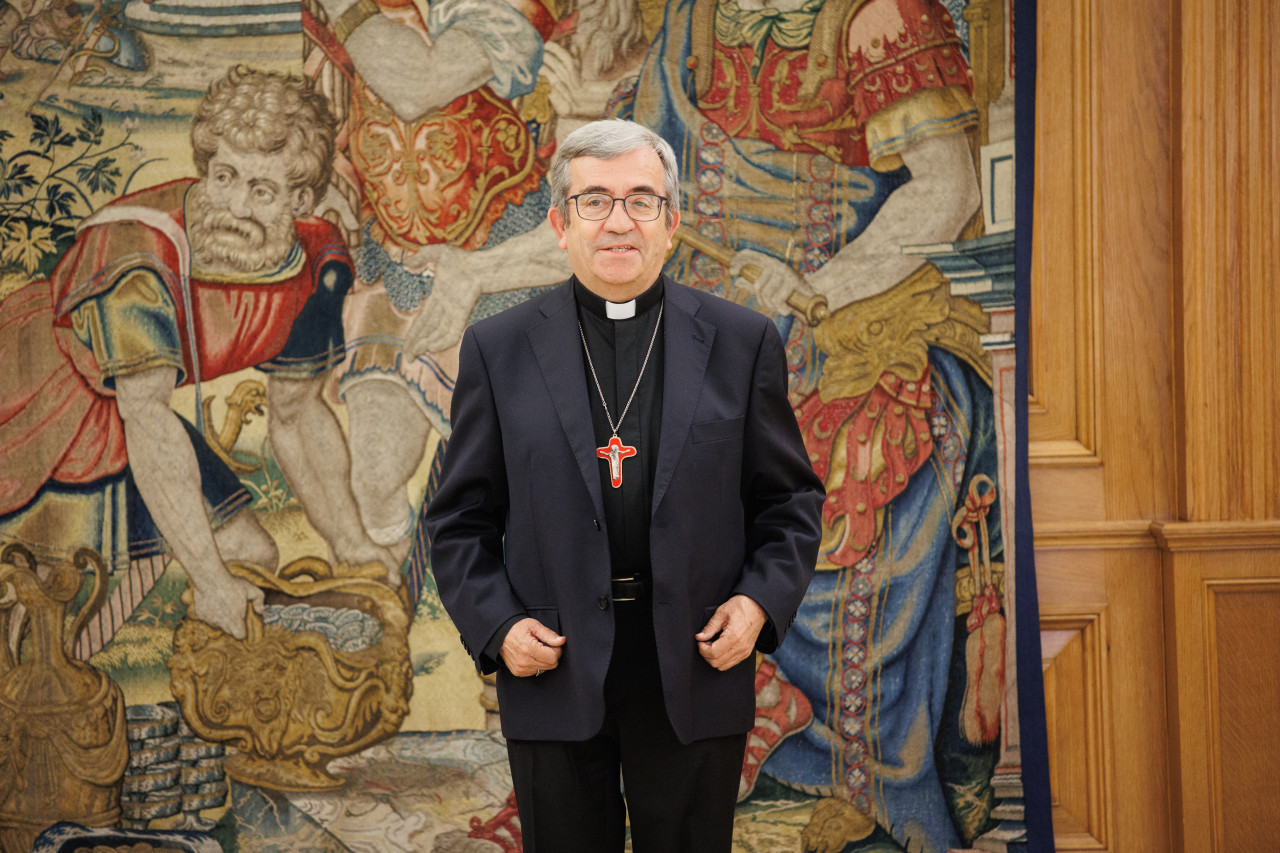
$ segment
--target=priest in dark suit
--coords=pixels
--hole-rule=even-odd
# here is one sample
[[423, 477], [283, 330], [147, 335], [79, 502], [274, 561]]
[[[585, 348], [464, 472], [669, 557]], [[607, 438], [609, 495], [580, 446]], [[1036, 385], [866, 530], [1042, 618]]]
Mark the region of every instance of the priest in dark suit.
[[810, 465], [787, 394], [783, 343], [769, 318], [718, 297], [682, 286], [660, 272], [679, 220], [677, 163], [669, 144], [640, 125], [617, 120], [586, 124], [562, 142], [552, 166], [550, 220], [575, 274], [562, 287], [472, 326], [464, 335], [442, 481], [426, 516], [437, 586], [465, 646], [483, 673], [497, 670], [499, 699], [526, 853], [621, 852], [628, 812], [635, 853], [730, 851], [734, 811], [747, 734], [754, 721], [753, 660], [781, 644], [814, 571], [824, 491]]

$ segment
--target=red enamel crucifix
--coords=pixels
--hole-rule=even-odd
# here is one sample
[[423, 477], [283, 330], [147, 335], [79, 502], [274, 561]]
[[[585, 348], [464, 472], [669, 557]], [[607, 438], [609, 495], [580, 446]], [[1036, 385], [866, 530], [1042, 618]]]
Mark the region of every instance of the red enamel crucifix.
[[622, 460], [637, 455], [637, 449], [633, 446], [624, 445], [615, 433], [606, 446], [597, 448], [597, 456], [608, 461], [609, 465], [612, 487], [619, 488], [622, 483]]

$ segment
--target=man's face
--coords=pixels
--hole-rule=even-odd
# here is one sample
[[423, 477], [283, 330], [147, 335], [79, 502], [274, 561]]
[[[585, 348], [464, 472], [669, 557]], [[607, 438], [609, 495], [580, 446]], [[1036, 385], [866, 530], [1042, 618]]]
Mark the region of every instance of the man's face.
[[[571, 200], [566, 220], [554, 206], [549, 213], [549, 220], [559, 239], [560, 248], [567, 250], [571, 267], [580, 282], [594, 293], [610, 301], [625, 302], [642, 293], [657, 279], [679, 218], [674, 209], [669, 225], [664, 211], [656, 220], [641, 222], [633, 221], [620, 202], [615, 204], [607, 219], [596, 221], [582, 220]], [[576, 158], [569, 163], [570, 197], [585, 192], [600, 192], [620, 199], [634, 193], [665, 195], [661, 161], [652, 149], [644, 147], [608, 160], [585, 157]]]
[[293, 218], [294, 193], [289, 192], [286, 178], [287, 164], [286, 155], [280, 152], [272, 153], [243, 152], [223, 143], [209, 160], [206, 193], [212, 205], [228, 210], [236, 219], [253, 221], [264, 227], [286, 216]]
[[188, 203], [188, 229], [197, 261], [214, 270], [229, 269], [239, 272], [270, 271], [287, 256], [296, 238], [293, 220], [310, 206], [311, 190], [304, 188], [289, 188], [286, 180], [288, 155], [284, 153], [244, 152], [225, 144], [220, 145], [209, 161], [207, 176], [197, 187]]

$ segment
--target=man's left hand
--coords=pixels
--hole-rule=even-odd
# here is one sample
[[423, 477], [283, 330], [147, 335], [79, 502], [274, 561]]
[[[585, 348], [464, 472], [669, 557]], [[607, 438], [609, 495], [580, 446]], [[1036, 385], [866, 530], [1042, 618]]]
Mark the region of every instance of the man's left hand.
[[758, 636], [767, 620], [766, 612], [750, 596], [736, 595], [718, 607], [701, 632], [695, 635], [700, 653], [709, 664], [721, 671], [725, 671], [744, 660], [753, 653]]
[[[754, 291], [758, 296], [763, 313], [784, 316], [793, 312], [787, 301], [791, 294], [812, 295], [812, 289], [806, 280], [785, 263], [769, 255], [753, 250], [741, 250], [732, 256], [729, 270], [738, 285]], [[743, 268], [751, 264], [760, 270], [753, 283], [741, 276]]]
[[430, 269], [434, 276], [432, 290], [406, 334], [402, 349], [406, 359], [411, 360], [426, 353], [439, 352], [455, 345], [461, 340], [482, 290], [482, 278], [473, 271], [473, 253], [445, 244], [434, 244], [420, 249], [414, 254], [404, 258], [403, 265], [409, 272], [420, 274]]

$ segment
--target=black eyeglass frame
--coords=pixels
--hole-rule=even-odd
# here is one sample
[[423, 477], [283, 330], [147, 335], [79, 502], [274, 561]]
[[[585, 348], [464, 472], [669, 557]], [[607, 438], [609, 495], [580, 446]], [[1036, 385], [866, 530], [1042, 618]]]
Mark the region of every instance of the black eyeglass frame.
[[[576, 194], [566, 198], [566, 202], [572, 201], [579, 217], [586, 221], [603, 221], [608, 219], [617, 203], [622, 201], [624, 211], [633, 221], [642, 222], [655, 221], [661, 216], [664, 204], [669, 204], [669, 198], [653, 193], [632, 193], [626, 196], [619, 198], [603, 192], [593, 191]], [[598, 196], [611, 199], [611, 204], [606, 214], [598, 218], [592, 218], [583, 215], [577, 200], [586, 196]], [[627, 204], [628, 199], [642, 197], [658, 200], [654, 216], [648, 219], [639, 219], [633, 215]]]

